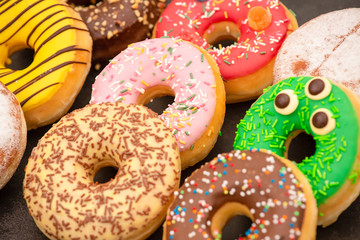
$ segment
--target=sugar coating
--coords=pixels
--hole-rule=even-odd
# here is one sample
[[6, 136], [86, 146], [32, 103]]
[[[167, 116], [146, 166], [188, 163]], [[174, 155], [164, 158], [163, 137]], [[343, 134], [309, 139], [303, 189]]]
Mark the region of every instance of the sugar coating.
[[14, 97], [10, 95], [13, 94], [9, 90], [8, 91], [4, 85], [0, 85], [0, 150], [1, 154], [0, 165], [0, 171], [4, 170], [8, 164], [8, 160], [11, 156], [16, 147], [19, 143], [20, 135], [19, 127], [21, 126], [18, 112], [21, 106], [17, 105], [14, 105]]
[[353, 90], [356, 94], [360, 95], [360, 85], [358, 84], [360, 77], [357, 72], [360, 67], [360, 45], [358, 44], [360, 40], [360, 9], [352, 8], [331, 12], [320, 16], [306, 23], [293, 33], [286, 39], [277, 56], [274, 68], [274, 84], [283, 79], [295, 76], [321, 76], [343, 84]]

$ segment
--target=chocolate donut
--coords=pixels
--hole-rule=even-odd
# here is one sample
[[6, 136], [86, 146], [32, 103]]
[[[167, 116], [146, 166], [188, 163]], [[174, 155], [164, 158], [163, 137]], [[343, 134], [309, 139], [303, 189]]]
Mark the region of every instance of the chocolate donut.
[[143, 40], [151, 35], [150, 33], [153, 27], [165, 6], [165, 0], [105, 0], [101, 1], [97, 0], [64, 0], [77, 10], [88, 27], [94, 43], [93, 50], [93, 63], [104, 63], [118, 54], [128, 46], [129, 44]]
[[252, 220], [252, 225], [245, 234], [247, 239], [315, 239], [317, 212], [316, 203], [312, 193], [311, 188], [305, 177], [292, 162], [265, 151], [237, 151], [221, 154], [192, 174], [175, 194], [176, 198], [170, 207], [164, 226], [164, 234], [163, 239], [221, 239], [223, 228], [228, 220], [237, 215], [246, 215]]

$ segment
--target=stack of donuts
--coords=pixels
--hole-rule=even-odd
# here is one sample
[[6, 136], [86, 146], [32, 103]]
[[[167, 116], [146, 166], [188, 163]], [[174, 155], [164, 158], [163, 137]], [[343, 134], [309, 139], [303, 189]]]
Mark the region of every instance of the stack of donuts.
[[[8, 211], [0, 211], [6, 231], [0, 230], [0, 236], [11, 238], [13, 229], [7, 216], [12, 214], [28, 220], [17, 238], [83, 239], [226, 239], [235, 229], [229, 229], [229, 223], [238, 216], [244, 216], [249, 223], [240, 222], [245, 230], [236, 232], [236, 239], [316, 239], [317, 232], [324, 234], [340, 221], [351, 204], [356, 203], [360, 192], [360, 92], [358, 84], [360, 20], [360, 7], [334, 11], [319, 16], [298, 27], [296, 14], [277, 0], [174, 0], [166, 2], [161, 0], [5, 0], [0, 2], [0, 151], [0, 202], [18, 199], [20, 208], [28, 213], [19, 215], [12, 205]], [[25, 49], [32, 49], [32, 63], [18, 70], [16, 53]], [[304, 135], [313, 142], [312, 150], [294, 150], [295, 141], [304, 141]], [[160, 103], [165, 95], [171, 98], [166, 107], [155, 112], [152, 106]]]

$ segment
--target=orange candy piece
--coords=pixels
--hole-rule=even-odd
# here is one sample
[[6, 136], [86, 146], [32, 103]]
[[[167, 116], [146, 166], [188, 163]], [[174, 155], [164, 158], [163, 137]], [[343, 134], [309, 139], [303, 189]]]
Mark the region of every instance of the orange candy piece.
[[272, 14], [266, 9], [260, 6], [256, 6], [252, 8], [251, 8], [248, 13], [248, 23], [251, 28], [256, 31], [260, 31], [265, 29], [271, 24], [272, 18]]

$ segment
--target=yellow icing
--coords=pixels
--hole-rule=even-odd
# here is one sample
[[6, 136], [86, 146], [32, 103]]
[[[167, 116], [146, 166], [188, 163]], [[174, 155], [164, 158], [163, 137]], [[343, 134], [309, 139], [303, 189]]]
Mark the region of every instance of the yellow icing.
[[[33, 79], [35, 79], [56, 66], [62, 63], [75, 60], [76, 51], [70, 51], [57, 55], [55, 54], [60, 50], [70, 46], [76, 46], [78, 41], [76, 36], [77, 32], [87, 32], [85, 24], [76, 19], [72, 19], [71, 8], [56, 0], [22, 1], [13, 6], [16, 0], [11, 0], [0, 4], [0, 45], [0, 81], [4, 83], [17, 97], [23, 108], [24, 112], [37, 107], [50, 99], [60, 88], [67, 74], [72, 70], [73, 64], [69, 64], [53, 71], [49, 74], [34, 83], [30, 84]], [[32, 48], [35, 52], [33, 62], [26, 68], [22, 70], [18, 70], [8, 75], [3, 75], [13, 70], [6, 68], [6, 64], [9, 60], [10, 54], [26, 48]], [[64, 27], [78, 25], [79, 30], [75, 29], [68, 29], [58, 34], [56, 32]], [[54, 54], [57, 56], [35, 69], [41, 62]], [[29, 46], [26, 42], [28, 37], [36, 27], [36, 29], [29, 40]], [[52, 38], [51, 39], [39, 49], [40, 45], [48, 38]], [[17, 92], [21, 87], [31, 84], [22, 91]], [[21, 78], [15, 82], [11, 83], [14, 79]], [[55, 33], [55, 37], [51, 36]], [[33, 7], [29, 8], [32, 4]], [[35, 96], [31, 97], [34, 93]], [[39, 91], [45, 88], [45, 90]]]

